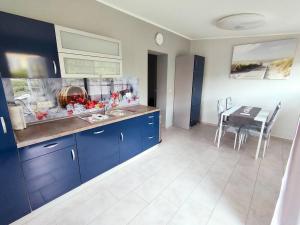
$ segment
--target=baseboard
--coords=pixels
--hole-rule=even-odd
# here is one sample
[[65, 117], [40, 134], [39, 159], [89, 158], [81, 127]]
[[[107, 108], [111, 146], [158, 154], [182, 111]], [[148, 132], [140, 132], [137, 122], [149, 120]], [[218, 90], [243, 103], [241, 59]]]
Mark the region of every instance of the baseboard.
[[217, 124], [213, 123], [206, 122], [202, 121], [200, 121], [200, 124], [212, 126], [217, 127]]

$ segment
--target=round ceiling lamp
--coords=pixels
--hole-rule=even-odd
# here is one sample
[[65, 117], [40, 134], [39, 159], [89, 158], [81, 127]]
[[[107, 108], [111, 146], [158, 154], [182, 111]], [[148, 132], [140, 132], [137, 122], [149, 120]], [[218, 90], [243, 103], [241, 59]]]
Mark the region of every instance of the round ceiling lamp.
[[265, 23], [265, 18], [263, 15], [255, 13], [242, 13], [238, 14], [235, 14], [224, 17], [220, 19], [216, 22], [217, 27], [228, 30], [245, 30], [257, 28], [263, 26]]

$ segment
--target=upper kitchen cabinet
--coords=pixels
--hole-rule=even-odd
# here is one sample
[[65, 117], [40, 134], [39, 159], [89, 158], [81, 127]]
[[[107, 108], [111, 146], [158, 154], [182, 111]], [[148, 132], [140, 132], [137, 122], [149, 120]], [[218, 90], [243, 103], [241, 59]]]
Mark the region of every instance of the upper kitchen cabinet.
[[1, 77], [12, 78], [60, 78], [60, 72], [57, 49], [55, 30], [54, 25], [49, 23], [44, 22], [19, 16], [2, 12], [0, 12], [0, 67]]
[[122, 73], [122, 63], [121, 42], [117, 40], [77, 30], [56, 25], [55, 28], [61, 69], [63, 77], [81, 78], [84, 77], [119, 77]]
[[55, 28], [57, 39], [57, 44], [59, 53], [60, 52], [75, 54], [90, 56], [102, 57], [107, 58], [115, 58], [120, 59], [122, 58], [121, 53], [121, 42], [117, 40], [110, 38], [98, 35], [77, 30], [56, 25], [55, 24]]
[[90, 56], [86, 56], [66, 53], [59, 53], [60, 66], [62, 73], [62, 77], [69, 78], [98, 78], [100, 77], [105, 78], [120, 77], [122, 74], [122, 61], [118, 59], [104, 58]]

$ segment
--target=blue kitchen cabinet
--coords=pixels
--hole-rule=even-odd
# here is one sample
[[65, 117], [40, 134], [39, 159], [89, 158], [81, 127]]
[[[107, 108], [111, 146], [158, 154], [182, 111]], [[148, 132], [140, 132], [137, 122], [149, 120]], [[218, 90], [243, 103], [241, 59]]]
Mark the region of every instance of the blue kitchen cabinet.
[[159, 143], [159, 112], [155, 112], [153, 113], [147, 114], [141, 117], [141, 125], [140, 125], [142, 129], [141, 136], [142, 134], [142, 149], [145, 150], [152, 147], [157, 144]]
[[1, 77], [12, 78], [57, 78], [61, 77], [60, 72], [57, 48], [54, 24], [44, 22], [24, 17], [2, 12], [0, 12], [0, 69]]
[[119, 144], [120, 134], [119, 123], [115, 123], [113, 124], [107, 125], [81, 132], [76, 134], [77, 147], [78, 151], [81, 177], [82, 181], [85, 182], [95, 177], [119, 164], [120, 162]]
[[204, 57], [195, 55], [194, 58], [194, 65], [193, 76], [192, 91], [191, 102], [190, 121], [190, 126], [194, 126], [195, 125], [199, 122], [200, 118], [201, 97], [202, 93], [202, 88], [204, 72], [204, 67], [205, 59]]
[[29, 202], [28, 201], [24, 184], [24, 180], [22, 174], [21, 168], [19, 162], [19, 158], [13, 132], [11, 125], [3, 90], [2, 82], [0, 81], [0, 147], [0, 225], [4, 225], [8, 224], [30, 212]]
[[30, 203], [33, 210], [60, 196], [65, 193], [73, 189], [81, 184], [78, 162], [77, 153], [74, 143], [74, 136], [68, 136], [62, 138], [56, 139], [46, 142], [30, 146], [24, 148], [19, 150], [21, 162]]
[[141, 125], [142, 121], [141, 117], [137, 117], [132, 119], [126, 120], [119, 123], [120, 127], [120, 161], [121, 163], [129, 159], [142, 152], [142, 138], [141, 133], [143, 128]]

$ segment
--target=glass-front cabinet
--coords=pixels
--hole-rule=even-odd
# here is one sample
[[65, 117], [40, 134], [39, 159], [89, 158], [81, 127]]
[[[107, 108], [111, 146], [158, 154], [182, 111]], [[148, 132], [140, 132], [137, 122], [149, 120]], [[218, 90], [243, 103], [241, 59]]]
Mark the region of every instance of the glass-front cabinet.
[[55, 30], [56, 34], [58, 51], [60, 52], [92, 56], [108, 58], [112, 58], [121, 59], [122, 57], [121, 46], [121, 42], [118, 40], [98, 35], [69, 28], [64, 27], [55, 25]]
[[90, 78], [100, 78], [98, 77], [107, 78], [120, 77], [122, 74], [122, 60], [96, 57], [88, 56], [77, 55], [75, 54], [59, 53], [60, 64], [62, 77], [67, 78], [83, 78], [81, 77]]
[[55, 26], [56, 38], [62, 76], [66, 78], [99, 77], [120, 77], [122, 74], [122, 61], [121, 42], [118, 40], [98, 35], [77, 30], [56, 25]]

